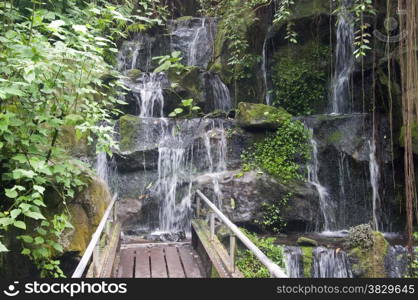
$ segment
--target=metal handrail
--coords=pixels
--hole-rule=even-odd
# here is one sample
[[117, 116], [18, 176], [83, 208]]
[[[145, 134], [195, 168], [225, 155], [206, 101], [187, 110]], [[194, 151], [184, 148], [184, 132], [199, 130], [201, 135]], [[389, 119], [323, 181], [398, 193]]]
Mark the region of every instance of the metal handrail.
[[[269, 259], [249, 238], [233, 223], [199, 190], [197, 190], [197, 193], [204, 201], [209, 207], [225, 224], [235, 235], [260, 261], [269, 271], [271, 276], [277, 278], [288, 278], [285, 272], [276, 264]], [[214, 217], [212, 213], [211, 220], [211, 234], [214, 234]], [[201, 206], [198, 202], [198, 208]], [[234, 255], [232, 251], [231, 256]]]
[[[110, 214], [115, 206], [116, 201], [118, 196], [119, 195], [115, 194], [112, 199], [103, 216], [95, 232], [92, 236], [91, 240], [83, 255], [72, 276], [72, 278], [81, 278], [85, 271], [88, 266], [103, 232], [108, 221]], [[115, 221], [116, 216], [116, 212], [113, 210], [113, 221]]]

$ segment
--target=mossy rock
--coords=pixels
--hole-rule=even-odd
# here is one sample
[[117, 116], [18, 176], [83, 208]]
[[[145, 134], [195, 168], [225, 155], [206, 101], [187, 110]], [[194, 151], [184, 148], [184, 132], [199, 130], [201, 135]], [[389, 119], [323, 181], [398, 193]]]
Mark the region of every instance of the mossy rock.
[[137, 131], [141, 123], [141, 121], [139, 117], [131, 115], [124, 115], [119, 119], [120, 149], [123, 152], [131, 150], [135, 145], [135, 134]]
[[86, 187], [84, 191], [78, 194], [76, 198], [72, 202], [68, 204], [68, 209], [70, 216], [70, 222], [74, 228], [65, 231], [63, 235], [60, 238], [62, 244], [63, 244], [65, 252], [78, 252], [82, 256], [90, 241], [92, 236], [100, 222], [111, 200], [111, 195], [109, 190], [107, 184], [98, 178], [91, 178], [90, 184]]
[[386, 278], [387, 276], [385, 268], [385, 258], [388, 252], [389, 244], [384, 237], [382, 233], [378, 232], [374, 232], [374, 245], [369, 249], [363, 249], [359, 247], [354, 248], [349, 251], [348, 255], [351, 261], [353, 274], [357, 277], [364, 278]]
[[174, 21], [179, 22], [184, 22], [189, 21], [193, 19], [193, 16], [183, 16], [178, 18]]
[[318, 246], [318, 242], [312, 239], [304, 237], [299, 237], [296, 242], [297, 245], [301, 246], [316, 247]]
[[126, 75], [131, 79], [135, 79], [139, 77], [142, 73], [142, 71], [138, 69], [130, 69], [132, 70], [128, 70]]
[[239, 126], [244, 128], [263, 129], [267, 129], [274, 130], [278, 128], [282, 122], [291, 118], [292, 116], [282, 108], [278, 108], [270, 106], [263, 104], [258, 104], [242, 102], [238, 104], [238, 108], [236, 118]]
[[313, 248], [311, 247], [301, 247], [302, 253], [303, 259], [302, 257], [303, 264], [303, 268], [304, 278], [308, 278], [312, 277], [313, 259]]
[[[414, 122], [412, 126], [412, 149], [415, 154], [418, 154], [418, 122]], [[405, 127], [402, 127], [399, 140], [402, 147], [405, 147]]]
[[88, 133], [84, 133], [81, 137], [77, 137], [76, 131], [74, 126], [65, 125], [61, 129], [60, 133], [58, 137], [58, 141], [59, 145], [66, 149], [67, 153], [72, 156], [80, 158], [81, 157], [85, 157], [93, 154], [93, 147], [89, 146], [87, 137]]

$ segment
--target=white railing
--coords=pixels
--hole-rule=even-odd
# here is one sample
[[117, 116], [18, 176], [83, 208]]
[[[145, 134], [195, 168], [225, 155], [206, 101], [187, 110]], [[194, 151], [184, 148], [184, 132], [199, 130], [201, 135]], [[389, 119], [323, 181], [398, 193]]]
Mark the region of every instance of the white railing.
[[103, 233], [109, 235], [110, 227], [111, 225], [116, 223], [117, 219], [117, 207], [115, 204], [117, 201], [118, 194], [114, 195], [103, 216], [95, 232], [92, 236], [91, 240], [82, 257], [71, 278], [79, 278], [83, 277], [87, 267], [90, 265], [90, 261], [93, 265], [93, 271], [94, 275], [97, 275], [99, 269], [100, 259], [100, 247], [99, 242], [101, 238]]
[[206, 205], [214, 212], [210, 214], [210, 231], [211, 239], [213, 239], [215, 235], [215, 214], [232, 232], [230, 243], [230, 249], [229, 256], [230, 254], [231, 267], [235, 269], [235, 249], [236, 247], [235, 236], [254, 254], [265, 267], [269, 270], [271, 277], [280, 278], [288, 278], [285, 272], [276, 264], [269, 259], [248, 237], [233, 223], [203, 194], [200, 190], [196, 190], [199, 197], [197, 197], [197, 214], [199, 218], [199, 214], [201, 206], [200, 199], [202, 199], [206, 204]]

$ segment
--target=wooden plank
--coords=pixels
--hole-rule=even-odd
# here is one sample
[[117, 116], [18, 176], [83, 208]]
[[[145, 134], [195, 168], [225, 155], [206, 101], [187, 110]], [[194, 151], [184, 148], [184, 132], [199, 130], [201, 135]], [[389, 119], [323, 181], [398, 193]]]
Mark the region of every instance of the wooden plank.
[[135, 274], [135, 278], [149, 278], [151, 277], [150, 268], [150, 256], [149, 249], [145, 248], [137, 248], [136, 251], [136, 257]]
[[192, 250], [186, 247], [181, 247], [179, 248], [178, 248], [181, 260], [182, 261], [186, 277], [189, 278], [201, 278], [202, 276], [195, 258], [194, 259]]
[[167, 262], [168, 276], [170, 278], [185, 278], [185, 274], [180, 260], [179, 254], [177, 250], [177, 247], [167, 247], [163, 250], [165, 250], [166, 262]]
[[118, 275], [119, 278], [133, 278], [134, 270], [134, 264], [135, 250], [133, 249], [125, 249], [127, 250], [122, 250], [120, 256], [120, 261]]
[[166, 265], [163, 249], [164, 248], [155, 247], [151, 248], [150, 252], [151, 262], [151, 277], [154, 278], [168, 278], [167, 270]]

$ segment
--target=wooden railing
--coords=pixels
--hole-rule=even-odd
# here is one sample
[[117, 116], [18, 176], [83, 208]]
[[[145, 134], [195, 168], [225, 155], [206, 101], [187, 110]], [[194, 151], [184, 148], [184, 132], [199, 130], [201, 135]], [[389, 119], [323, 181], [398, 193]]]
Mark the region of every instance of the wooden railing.
[[235, 272], [235, 261], [236, 241], [236, 237], [252, 252], [265, 267], [269, 270], [271, 277], [280, 278], [286, 278], [288, 277], [284, 271], [276, 264], [269, 259], [248, 237], [219, 210], [200, 190], [197, 190], [197, 216], [199, 217], [201, 207], [201, 203], [200, 199], [202, 199], [207, 206], [211, 209], [209, 220], [210, 234], [210, 238], [214, 240], [215, 234], [215, 215], [234, 233], [230, 237], [230, 247], [229, 251], [230, 267], [230, 271]]
[[[100, 241], [105, 240], [105, 243], [110, 240], [111, 236], [111, 231], [117, 224], [117, 201], [118, 195], [116, 194], [112, 199], [105, 212], [95, 232], [92, 236], [91, 240], [82, 257], [71, 278], [80, 278], [86, 276], [87, 269], [91, 270], [88, 275], [88, 277], [101, 277], [101, 271], [103, 268], [105, 262], [106, 264], [106, 257], [104, 257], [103, 252], [107, 253], [107, 251], [103, 251], [101, 250], [107, 246], [105, 245], [100, 245]], [[119, 236], [117, 238], [119, 241]]]

